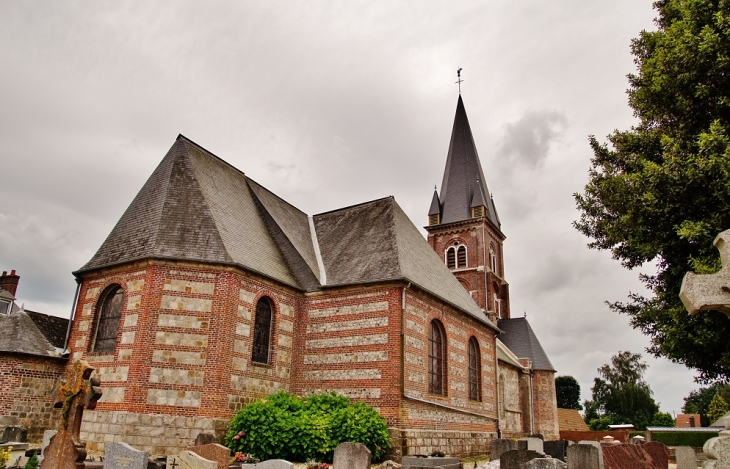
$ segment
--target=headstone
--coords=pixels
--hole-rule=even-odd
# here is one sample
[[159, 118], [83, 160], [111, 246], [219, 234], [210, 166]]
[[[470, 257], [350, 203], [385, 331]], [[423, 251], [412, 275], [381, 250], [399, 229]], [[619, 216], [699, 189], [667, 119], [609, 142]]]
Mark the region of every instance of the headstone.
[[715, 437], [706, 441], [703, 447], [703, 453], [705, 453], [708, 459], [704, 463], [703, 468], [708, 469], [730, 469], [730, 437], [722, 437]]
[[543, 453], [525, 449], [523, 445], [521, 445], [522, 447], [517, 450], [512, 450], [502, 453], [500, 460], [500, 469], [523, 469], [525, 464], [530, 460], [544, 457]]
[[370, 469], [371, 458], [371, 454], [367, 447], [359, 443], [345, 442], [337, 446], [334, 452], [333, 469]]
[[263, 461], [255, 465], [256, 469], [294, 469], [294, 464], [288, 461], [280, 459], [273, 459], [269, 460]]
[[202, 446], [208, 444], [216, 443], [216, 438], [214, 434], [208, 433], [199, 433], [196, 438], [194, 444], [194, 446]]
[[650, 457], [656, 466], [666, 469], [669, 461], [670, 453], [668, 447], [664, 443], [657, 441], [648, 442], [641, 446], [642, 450]]
[[3, 434], [1, 439], [0, 437], [0, 442], [27, 442], [27, 437], [28, 429], [24, 427], [18, 426], [9, 426], [4, 429]]
[[538, 458], [528, 461], [524, 466], [525, 469], [563, 469], [567, 468], [567, 464], [559, 459], [549, 458]]
[[612, 445], [604, 446], [603, 451], [604, 469], [630, 469], [634, 468], [647, 469], [668, 469], [668, 456], [662, 461], [655, 459], [651, 453], [644, 450], [644, 445], [618, 444]]
[[695, 452], [693, 448], [688, 446], [680, 446], [675, 448], [676, 466], [677, 469], [697, 469], [698, 465], [698, 461]]
[[544, 453], [543, 440], [539, 438], [531, 437], [527, 437], [525, 438], [520, 438], [518, 441], [518, 446], [522, 442], [526, 442], [527, 446], [526, 449], [542, 453]]
[[507, 439], [495, 439], [491, 441], [490, 450], [490, 460], [492, 461], [500, 459], [501, 454], [507, 451], [513, 450], [517, 450], [517, 443], [515, 440]]
[[594, 444], [586, 444], [583, 442], [575, 445], [570, 445], [567, 450], [567, 465], [568, 469], [604, 469], [602, 451], [599, 442], [586, 442], [589, 443], [596, 443]]
[[145, 451], [140, 451], [123, 442], [110, 442], [105, 445], [105, 455], [103, 463], [103, 469], [147, 469], [149, 456], [149, 453]]
[[191, 451], [185, 450], [180, 452], [177, 456], [168, 456], [166, 469], [218, 469], [218, 462], [206, 459]]
[[566, 453], [569, 441], [567, 440], [551, 440], [543, 442], [543, 450], [545, 454], [553, 458], [559, 459], [564, 462], [566, 461]]
[[45, 430], [42, 438], [41, 451], [38, 457], [39, 467], [43, 460], [45, 452], [50, 443], [51, 439], [57, 434], [57, 430]]
[[404, 456], [402, 459], [402, 469], [412, 469], [418, 467], [427, 467], [431, 468], [442, 467], [445, 469], [460, 469], [461, 465], [459, 458], [447, 457], [430, 457], [426, 458], [409, 456]]
[[94, 409], [98, 400], [102, 396], [99, 378], [90, 378], [94, 368], [84, 361], [79, 360], [74, 362], [70, 369], [68, 377], [59, 381], [56, 390], [54, 406], [62, 409], [57, 429], [58, 433], [52, 439], [45, 453], [42, 469], [84, 469], [84, 460], [86, 456], [85, 442], [81, 441], [79, 437], [79, 432], [84, 409]]
[[645, 437], [638, 435], [636, 436], [635, 436], [630, 439], [630, 443], [635, 444], [644, 444], [646, 440]]
[[191, 451], [208, 460], [215, 461], [218, 463], [218, 469], [227, 469], [231, 460], [231, 450], [224, 446], [214, 443], [196, 446], [185, 448], [190, 451]]

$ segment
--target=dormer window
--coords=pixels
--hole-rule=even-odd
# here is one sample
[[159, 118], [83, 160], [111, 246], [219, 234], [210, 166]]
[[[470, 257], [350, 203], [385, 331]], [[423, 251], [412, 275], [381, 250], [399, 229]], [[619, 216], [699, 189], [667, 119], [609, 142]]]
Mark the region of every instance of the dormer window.
[[481, 205], [483, 206], [472, 207], [471, 210], [471, 217], [474, 218], [480, 218], [485, 216], [486, 214], [486, 210], [485, 206]]
[[429, 226], [438, 225], [440, 222], [440, 214], [429, 215]]
[[457, 242], [453, 245], [446, 249], [446, 264], [449, 269], [459, 269], [467, 267], [467, 250], [465, 245], [464, 245]]

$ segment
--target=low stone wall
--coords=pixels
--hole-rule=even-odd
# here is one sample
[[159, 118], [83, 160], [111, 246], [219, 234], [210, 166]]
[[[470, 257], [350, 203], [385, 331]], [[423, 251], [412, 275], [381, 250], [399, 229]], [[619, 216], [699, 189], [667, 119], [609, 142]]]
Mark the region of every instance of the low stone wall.
[[440, 451], [448, 455], [460, 458], [485, 455], [489, 453], [491, 441], [498, 436], [493, 432], [477, 432], [446, 430], [427, 430], [419, 429], [399, 430], [390, 428], [392, 448], [389, 450], [388, 457], [393, 460], [401, 461], [402, 456], [417, 455], [429, 455], [435, 451]]
[[116, 411], [96, 411], [86, 410], [84, 414], [79, 437], [87, 442], [87, 449], [101, 452], [105, 450], [105, 444], [111, 442], [124, 442], [142, 451], [148, 451], [151, 457], [159, 457], [178, 453], [192, 444], [199, 433], [214, 433], [219, 441], [223, 437], [227, 429], [228, 420], [199, 417], [186, 417], [161, 414], [146, 414]]

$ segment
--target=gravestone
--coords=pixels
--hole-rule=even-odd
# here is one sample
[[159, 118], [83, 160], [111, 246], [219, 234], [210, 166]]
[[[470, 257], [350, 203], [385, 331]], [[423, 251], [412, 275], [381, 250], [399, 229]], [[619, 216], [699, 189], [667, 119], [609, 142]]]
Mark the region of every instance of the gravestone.
[[431, 457], [425, 458], [409, 456], [404, 456], [402, 459], [402, 469], [414, 469], [417, 467], [424, 467], [433, 468], [442, 467], [445, 469], [460, 469], [460, 462], [458, 458], [446, 457]]
[[4, 429], [3, 434], [1, 439], [0, 437], [0, 442], [4, 443], [7, 442], [27, 442], [27, 437], [28, 429], [24, 427], [20, 426], [9, 426]]
[[218, 469], [218, 462], [206, 459], [191, 451], [185, 450], [180, 452], [177, 456], [168, 456], [166, 469]]
[[30, 443], [10, 442], [0, 444], [0, 450], [5, 451], [9, 451], [9, 458], [7, 462], [7, 467], [18, 466], [23, 467], [29, 458], [25, 456], [26, 452], [30, 448]]
[[212, 461], [216, 461], [218, 464], [218, 469], [227, 469], [231, 460], [231, 450], [224, 446], [214, 443], [209, 444], [198, 446], [189, 447], [185, 449], [191, 451], [206, 459]]
[[525, 469], [563, 469], [567, 468], [567, 464], [559, 459], [549, 458], [536, 458], [538, 459], [533, 459], [527, 462], [524, 466]]
[[543, 457], [544, 453], [526, 449], [528, 442], [518, 442], [518, 450], [512, 450], [503, 452], [500, 458], [500, 469], [523, 469], [524, 465], [530, 460]]
[[39, 467], [44, 459], [45, 452], [50, 443], [51, 439], [57, 434], [57, 430], [45, 430], [42, 438], [41, 451], [38, 457]]
[[688, 446], [680, 446], [675, 449], [676, 465], [678, 469], [697, 469], [698, 465], [698, 461], [695, 452], [693, 448]]
[[703, 468], [708, 469], [730, 469], [730, 437], [723, 436], [721, 437], [715, 437], [706, 441], [703, 447], [703, 453], [709, 458], [703, 463]]
[[664, 443], [657, 441], [646, 442], [641, 448], [652, 460], [657, 467], [665, 468], [666, 469], [669, 461], [670, 453], [668, 447]]
[[598, 442], [587, 442], [590, 443], [597, 443], [595, 444], [585, 444], [582, 442], [578, 444], [570, 445], [567, 449], [567, 453], [566, 460], [568, 469], [604, 469], [603, 461], [602, 448]]
[[48, 447], [45, 452], [42, 469], [84, 469], [84, 460], [86, 456], [86, 444], [80, 440], [79, 433], [84, 409], [95, 409], [97, 400], [102, 396], [99, 379], [90, 377], [94, 368], [84, 361], [78, 360], [73, 363], [70, 369], [68, 377], [59, 381], [55, 391], [54, 407], [62, 409], [57, 429], [58, 433], [52, 438]]
[[103, 469], [147, 469], [149, 456], [149, 453], [145, 451], [140, 451], [123, 442], [110, 442], [105, 445], [105, 455], [103, 463]]
[[358, 443], [346, 442], [338, 445], [334, 452], [333, 469], [370, 469], [371, 454], [367, 447]]
[[273, 459], [269, 460], [263, 461], [255, 465], [255, 469], [294, 469], [294, 464], [288, 461], [280, 459]]
[[526, 442], [526, 449], [542, 453], [544, 453], [543, 440], [539, 438], [533, 437], [527, 437], [518, 439], [518, 449], [521, 442]]
[[566, 461], [566, 453], [569, 442], [568, 440], [551, 440], [543, 442], [543, 450], [545, 454], [553, 458], [559, 459], [564, 462]]
[[537, 438], [543, 441], [544, 441], [544, 435], [542, 434], [537, 433], [529, 436], [531, 438]]
[[216, 438], [214, 434], [208, 433], [199, 433], [196, 438], [194, 444], [194, 446], [202, 446], [208, 444], [216, 443]]
[[517, 450], [517, 443], [515, 440], [507, 439], [495, 439], [491, 441], [490, 448], [490, 460], [492, 461], [500, 459], [501, 454], [507, 451], [513, 450]]

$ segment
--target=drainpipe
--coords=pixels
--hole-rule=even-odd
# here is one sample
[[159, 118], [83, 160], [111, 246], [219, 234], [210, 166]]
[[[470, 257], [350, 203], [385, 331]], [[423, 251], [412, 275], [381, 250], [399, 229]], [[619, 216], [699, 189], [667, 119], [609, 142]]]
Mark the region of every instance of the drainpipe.
[[[410, 282], [402, 289], [401, 308], [401, 320], [400, 343], [400, 370], [401, 380], [400, 384], [401, 390], [401, 400], [405, 395], [405, 336], [406, 292], [411, 286], [411, 282]], [[406, 442], [403, 433], [400, 433], [401, 443], [400, 452], [402, 457], [406, 455]], [[402, 427], [401, 420], [401, 413], [399, 412], [398, 418], [399, 432]]]
[[70, 336], [71, 328], [74, 320], [75, 312], [78, 302], [81, 284], [80, 278], [75, 278], [77, 285], [74, 298], [71, 312], [64, 342], [63, 353], [65, 353], [68, 349], [68, 343]]
[[534, 385], [534, 381], [533, 377], [535, 373], [531, 367], [529, 372], [530, 378], [530, 392], [531, 414], [531, 434], [535, 434], [534, 428], [535, 426], [535, 412]]
[[501, 426], [501, 407], [499, 386], [500, 382], [500, 377], [498, 364], [496, 336], [495, 339], [494, 359], [495, 365], [495, 380], [496, 384], [495, 389], [497, 416], [497, 437], [502, 439]]

